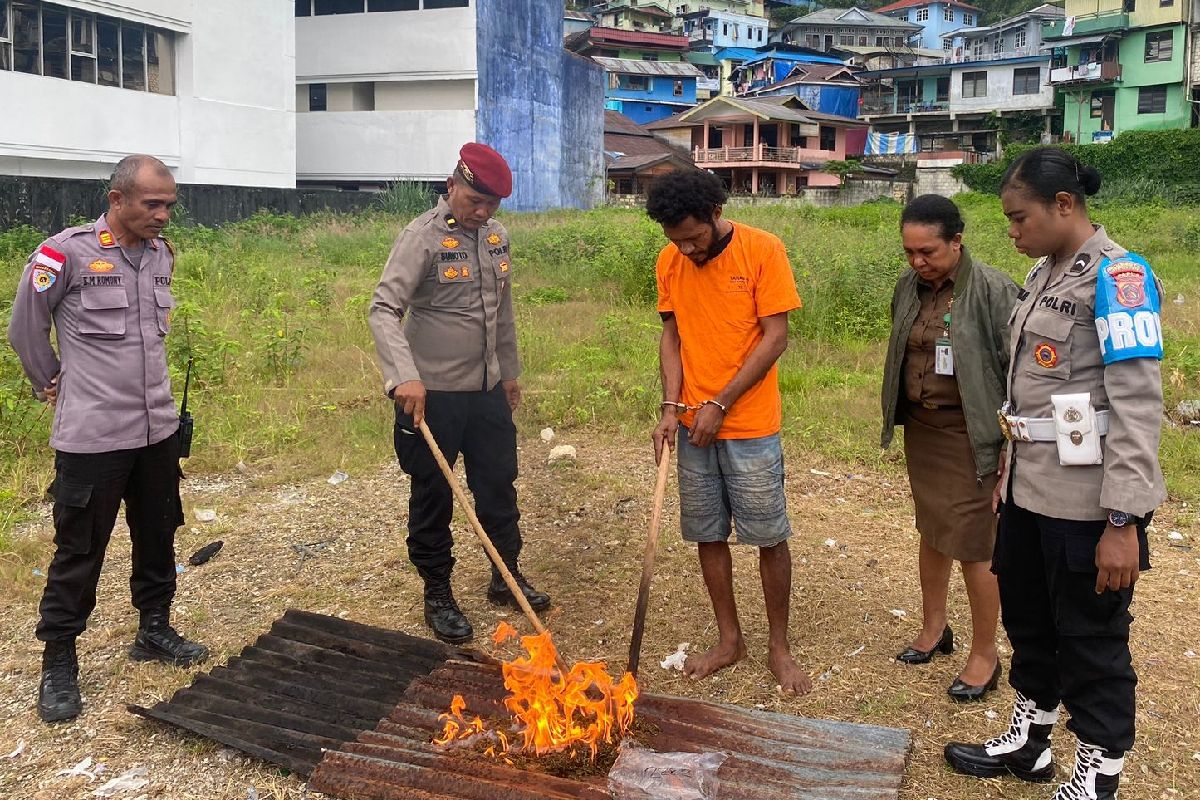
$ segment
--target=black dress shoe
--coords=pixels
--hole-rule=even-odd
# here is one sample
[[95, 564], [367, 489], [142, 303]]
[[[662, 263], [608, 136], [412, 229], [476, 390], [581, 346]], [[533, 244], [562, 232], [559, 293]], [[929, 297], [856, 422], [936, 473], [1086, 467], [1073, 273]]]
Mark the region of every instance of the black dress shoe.
[[950, 654], [954, 651], [953, 632], [947, 623], [940, 639], [930, 650], [924, 651], [909, 647], [896, 656], [896, 660], [906, 664], [914, 665], [928, 663], [933, 657], [935, 653]]
[[981, 700], [986, 693], [996, 689], [1002, 673], [1001, 663], [998, 659], [992, 677], [983, 685], [974, 685], [966, 684], [960, 677], [956, 678], [948, 688], [947, 693], [951, 699], [960, 702], [969, 702]]
[[[511, 574], [531, 608], [535, 611], [540, 611], [547, 608], [552, 604], [549, 595], [532, 587], [518, 569], [510, 568]], [[499, 572], [493, 568], [492, 577], [487, 590], [487, 597], [489, 601], [499, 604], [505, 604], [519, 609], [519, 605]]]

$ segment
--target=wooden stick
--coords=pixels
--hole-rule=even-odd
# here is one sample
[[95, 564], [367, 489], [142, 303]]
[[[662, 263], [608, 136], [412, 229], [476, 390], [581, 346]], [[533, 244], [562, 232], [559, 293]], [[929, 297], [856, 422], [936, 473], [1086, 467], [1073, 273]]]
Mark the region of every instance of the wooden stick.
[[[446, 459], [427, 424], [422, 419], [419, 428], [425, 440], [457, 500], [467, 516], [475, 533], [481, 542], [492, 564], [496, 567], [519, 606], [538, 634], [546, 633], [546, 629], [524, 595], [507, 566], [486, 533], [475, 512], [473, 506]], [[564, 675], [569, 671], [559, 655], [558, 666]]]
[[664, 446], [660, 460], [653, 502], [653, 507], [648, 536], [644, 551], [643, 566], [633, 625], [633, 631], [629, 651], [627, 670], [636, 677], [639, 665], [640, 653], [649, 598], [649, 592], [657, 550], [662, 509], [670, 464], [671, 450]]

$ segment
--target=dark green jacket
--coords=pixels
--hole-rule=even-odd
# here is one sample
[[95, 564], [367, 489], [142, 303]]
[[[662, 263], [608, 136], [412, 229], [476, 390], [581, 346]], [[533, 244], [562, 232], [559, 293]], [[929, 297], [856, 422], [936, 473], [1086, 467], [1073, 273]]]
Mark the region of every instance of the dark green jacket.
[[[1009, 361], [1009, 321], [1018, 288], [1008, 276], [982, 263], [974, 262], [964, 245], [953, 289], [953, 307], [950, 337], [955, 371], [970, 441], [975, 455], [977, 476], [996, 471], [1003, 438], [997, 420], [997, 411], [1005, 400], [1005, 383]], [[908, 338], [919, 310], [917, 290], [918, 274], [909, 269], [898, 281], [891, 305], [892, 330], [884, 370], [882, 397], [883, 425], [880, 444], [886, 449], [892, 441], [901, 399], [902, 367]]]

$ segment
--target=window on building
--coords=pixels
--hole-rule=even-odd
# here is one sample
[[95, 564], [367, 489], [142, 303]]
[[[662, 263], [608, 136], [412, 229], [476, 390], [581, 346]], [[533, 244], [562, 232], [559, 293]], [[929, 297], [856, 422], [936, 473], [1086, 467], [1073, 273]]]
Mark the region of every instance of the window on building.
[[312, 0], [295, 0], [295, 17], [304, 17], [311, 16], [312, 12]]
[[682, 80], [675, 80], [673, 84], [673, 96], [678, 97], [682, 97], [684, 93], [684, 84]]
[[875, 36], [875, 47], [881, 47], [885, 46], [884, 37], [882, 36]]
[[1132, 13], [1136, 11], [1136, 0], [1124, 0], [1123, 9], [1126, 13]]
[[726, 22], [722, 22], [722, 36], [729, 36], [728, 23]]
[[972, 14], [964, 13], [963, 16], [963, 22], [964, 26], [972, 26], [974, 23], [974, 17]]
[[39, 8], [16, 4], [12, 9], [12, 33], [13, 67], [16, 71], [41, 75]]
[[1002, 36], [997, 35], [993, 41], [993, 53], [998, 53], [1002, 52], [1003, 48], [1003, 40]]
[[328, 106], [328, 97], [327, 99], [328, 89], [327, 84], [323, 83], [309, 84], [309, 111], [326, 111]]
[[1167, 85], [1141, 87], [1139, 90], [1137, 114], [1161, 114], [1166, 112], [1167, 96]]
[[643, 61], [659, 61], [659, 53], [643, 53], [642, 58]]
[[962, 73], [961, 93], [964, 98], [987, 97], [987, 71], [975, 71]]
[[837, 148], [837, 128], [830, 126], [820, 126], [819, 133], [819, 149], [823, 151], [835, 151]]
[[838, 36], [838, 44], [841, 46], [854, 46], [854, 35], [843, 35]]
[[4, 69], [8, 70], [12, 69], [12, 61], [11, 40], [10, 31], [8, 23], [8, 9], [6, 0], [0, 0], [0, 69]]
[[169, 95], [175, 95], [174, 70], [174, 40], [167, 32], [150, 28], [146, 30], [147, 40], [147, 56], [148, 90], [154, 93]]
[[984, 50], [984, 39], [977, 39], [973, 42], [972, 49], [972, 53], [975, 58], [982, 57]]
[[1170, 7], [1174, 5], [1174, 0], [1160, 0], [1160, 7]]
[[947, 3], [944, 8], [943, 15], [944, 21], [950, 22], [954, 22], [954, 9], [951, 4]]
[[313, 7], [314, 14], [318, 16], [357, 13], [362, 13], [365, 7], [363, 0], [314, 0]]
[[427, 10], [432, 9], [463, 8], [468, 7], [470, 1], [466, 0], [423, 0], [423, 8]]
[[1041, 69], [1038, 67], [1030, 67], [1028, 68], [1019, 68], [1014, 70], [1013, 90], [1012, 91], [1013, 95], [1025, 95], [1038, 94], [1041, 90]]
[[1025, 48], [1027, 44], [1027, 31], [1022, 28], [1017, 31], [1014, 35], [1014, 48], [1018, 50]]
[[411, 11], [419, 9], [419, 0], [368, 0], [367, 9], [368, 12], [380, 12]]
[[1101, 119], [1104, 115], [1104, 110], [1106, 102], [1111, 103], [1115, 95], [1114, 90], [1096, 90], [1092, 92], [1090, 100], [1090, 118], [1095, 119]]
[[623, 75], [621, 78], [621, 87], [628, 90], [639, 91], [645, 91], [649, 89], [650, 85], [648, 77], [643, 75]]
[[68, 62], [67, 11], [60, 7], [48, 6], [42, 8], [42, 74], [48, 77], [67, 78]]
[[108, 86], [120, 86], [119, 43], [119, 23], [114, 20], [99, 18], [96, 24], [98, 48], [97, 68], [98, 72], [98, 84]]
[[897, 36], [894, 40], [894, 46], [901, 48], [906, 46], [906, 41], [905, 37], [901, 36]]
[[1145, 49], [1144, 58], [1145, 62], [1171, 61], [1173, 56], [1173, 30], [1147, 32], [1145, 39]]
[[801, 126], [796, 123], [789, 123], [789, 146], [803, 148], [807, 146], [807, 138], [801, 134]]
[[70, 80], [91, 83], [96, 83], [96, 56], [95, 19], [93, 15], [72, 11], [69, 25], [70, 33]]
[[937, 77], [936, 84], [936, 101], [940, 103], [948, 102], [950, 97], [950, 76]]
[[865, 34], [859, 37], [859, 46], [864, 47], [868, 45], [868, 38]]
[[757, 39], [760, 43], [764, 40], [764, 28], [757, 28]]
[[143, 26], [122, 23], [121, 28], [121, 42], [122, 88], [144, 91], [146, 89], [145, 48], [145, 30]]
[[926, 8], [921, 8], [916, 11], [915, 21], [919, 23], [919, 22], [923, 22], [928, 21], [929, 17], [929, 11], [928, 7], [924, 7]]

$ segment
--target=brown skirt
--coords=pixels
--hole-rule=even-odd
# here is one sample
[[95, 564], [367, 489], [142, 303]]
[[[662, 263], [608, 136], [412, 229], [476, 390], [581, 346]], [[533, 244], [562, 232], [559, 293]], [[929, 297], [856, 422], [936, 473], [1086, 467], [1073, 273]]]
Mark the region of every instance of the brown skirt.
[[930, 410], [910, 403], [904, 425], [904, 446], [908, 472], [916, 513], [916, 524], [923, 541], [939, 552], [956, 560], [969, 562], [988, 561], [992, 558], [996, 533], [996, 518], [991, 509], [991, 498], [998, 479], [994, 472], [985, 475], [981, 485], [977, 480], [975, 460], [961, 409]]

